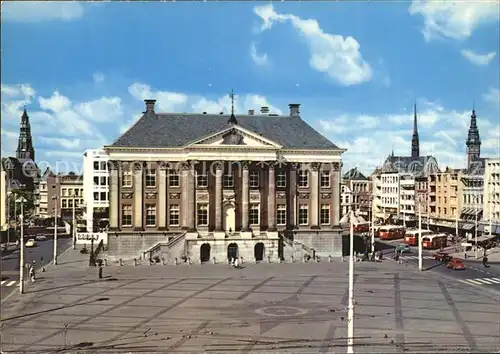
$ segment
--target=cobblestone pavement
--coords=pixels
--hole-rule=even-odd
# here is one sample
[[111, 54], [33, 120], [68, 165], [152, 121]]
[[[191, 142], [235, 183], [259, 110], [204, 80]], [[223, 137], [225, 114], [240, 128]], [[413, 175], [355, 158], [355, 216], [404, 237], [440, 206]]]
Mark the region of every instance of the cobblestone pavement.
[[[86, 259], [70, 252], [56, 269], [52, 267], [30, 286], [26, 295], [14, 295], [2, 304], [2, 352], [78, 353], [127, 352], [169, 353], [176, 352], [192, 353], [207, 352], [228, 353], [237, 352], [346, 353], [348, 287], [347, 276], [348, 263], [245, 264], [244, 269], [232, 269], [228, 265], [128, 266], [105, 268], [105, 279], [97, 280], [97, 269], [85, 267]], [[355, 283], [356, 310], [355, 327], [355, 351], [368, 353], [431, 352], [443, 351], [470, 352], [500, 351], [500, 306], [498, 298], [471, 287], [427, 273], [418, 273], [412, 268], [389, 262], [378, 263], [357, 263]]]

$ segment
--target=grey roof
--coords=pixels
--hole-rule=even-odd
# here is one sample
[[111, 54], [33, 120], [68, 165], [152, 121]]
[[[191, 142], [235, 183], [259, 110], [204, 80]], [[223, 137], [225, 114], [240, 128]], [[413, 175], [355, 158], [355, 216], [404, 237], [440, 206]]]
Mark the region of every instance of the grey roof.
[[[146, 113], [126, 132], [113, 143], [111, 147], [181, 147], [219, 132], [231, 127], [228, 121], [230, 115], [163, 113]], [[286, 148], [305, 149], [340, 149], [298, 116], [241, 115], [236, 117], [239, 126], [275, 142]]]
[[348, 180], [356, 180], [360, 181], [361, 180], [366, 181], [369, 179], [365, 176], [355, 167], [356, 168], [353, 168], [344, 174], [343, 179]]
[[398, 156], [390, 155], [383, 164], [382, 169], [382, 173], [411, 173], [417, 177], [424, 176], [428, 174], [433, 174], [439, 172], [437, 162], [433, 156], [421, 156], [417, 157], [405, 156]]

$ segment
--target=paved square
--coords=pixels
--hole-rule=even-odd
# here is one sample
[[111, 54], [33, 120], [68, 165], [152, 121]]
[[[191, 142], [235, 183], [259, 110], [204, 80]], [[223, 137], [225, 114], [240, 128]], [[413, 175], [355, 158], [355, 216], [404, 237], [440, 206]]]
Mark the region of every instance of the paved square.
[[[87, 353], [118, 352], [237, 352], [346, 353], [348, 287], [346, 263], [247, 264], [244, 269], [233, 269], [226, 265], [137, 266], [107, 267], [105, 271], [109, 278], [98, 281], [95, 269], [81, 268], [72, 276], [60, 268], [49, 271], [36, 283], [28, 288], [28, 294], [11, 298], [2, 304], [2, 348], [4, 352], [13, 351], [62, 352], [71, 353], [83, 350]], [[355, 294], [356, 300], [355, 337], [356, 352], [434, 352], [438, 351], [481, 352], [500, 351], [500, 302], [489, 294], [463, 284], [435, 276], [431, 273], [415, 273], [412, 268], [386, 263], [356, 263]]]

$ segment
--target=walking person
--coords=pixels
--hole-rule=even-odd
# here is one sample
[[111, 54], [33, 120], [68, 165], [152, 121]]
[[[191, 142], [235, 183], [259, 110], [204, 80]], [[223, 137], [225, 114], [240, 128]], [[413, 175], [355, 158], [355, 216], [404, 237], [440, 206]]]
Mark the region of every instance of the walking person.
[[99, 260], [98, 267], [98, 275], [99, 279], [102, 279], [103, 277], [103, 264], [102, 260]]
[[35, 269], [33, 265], [31, 265], [29, 269], [29, 275], [31, 282], [34, 282], [35, 280]]

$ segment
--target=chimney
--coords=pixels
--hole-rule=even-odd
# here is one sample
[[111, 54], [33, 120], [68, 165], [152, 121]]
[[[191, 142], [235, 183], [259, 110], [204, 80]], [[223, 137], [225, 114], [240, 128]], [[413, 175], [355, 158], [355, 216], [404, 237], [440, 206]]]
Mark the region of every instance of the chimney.
[[144, 100], [146, 107], [146, 112], [144, 113], [154, 113], [155, 104], [156, 100], [152, 99], [146, 99]]
[[249, 109], [248, 111], [248, 115], [249, 115], [253, 116], [254, 114], [254, 110], [253, 109]]
[[291, 103], [293, 104], [289, 104], [290, 114], [290, 116], [300, 116], [300, 112], [299, 110], [300, 104], [295, 104]]
[[262, 114], [266, 114], [269, 113], [269, 107], [265, 106], [261, 107], [261, 112]]

